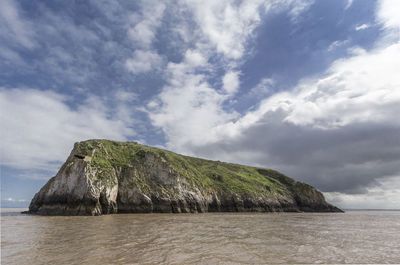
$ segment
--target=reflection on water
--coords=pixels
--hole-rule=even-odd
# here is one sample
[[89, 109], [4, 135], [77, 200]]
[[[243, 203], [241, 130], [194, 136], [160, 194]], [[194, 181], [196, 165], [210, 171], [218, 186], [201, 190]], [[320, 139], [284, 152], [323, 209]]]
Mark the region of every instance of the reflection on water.
[[239, 263], [246, 264], [271, 263], [400, 263], [400, 211], [351, 211], [343, 214], [337, 213], [218, 213], [196, 214], [125, 214], [94, 217], [49, 217], [22, 215], [15, 210], [2, 209], [1, 226], [1, 264], [149, 264], [153, 263], [176, 264], [212, 264]]

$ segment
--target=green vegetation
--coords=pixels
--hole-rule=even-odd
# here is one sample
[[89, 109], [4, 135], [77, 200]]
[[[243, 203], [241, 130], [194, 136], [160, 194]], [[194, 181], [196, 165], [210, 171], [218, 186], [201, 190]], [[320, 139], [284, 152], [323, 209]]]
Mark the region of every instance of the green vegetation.
[[[240, 194], [266, 194], [270, 193], [283, 194], [289, 194], [291, 188], [296, 182], [288, 177], [274, 170], [209, 160], [180, 155], [175, 153], [157, 148], [141, 145], [134, 142], [120, 142], [105, 140], [90, 140], [78, 143], [75, 147], [76, 153], [83, 156], [92, 156], [91, 166], [97, 169], [98, 173], [98, 178], [106, 180], [115, 169], [124, 170], [134, 170], [139, 165], [143, 165], [143, 159], [150, 155], [160, 163], [187, 180], [190, 185], [198, 187], [205, 191], [225, 191]], [[132, 179], [130, 183], [144, 190], [150, 189], [152, 183], [149, 183], [150, 176], [142, 176], [144, 177]]]

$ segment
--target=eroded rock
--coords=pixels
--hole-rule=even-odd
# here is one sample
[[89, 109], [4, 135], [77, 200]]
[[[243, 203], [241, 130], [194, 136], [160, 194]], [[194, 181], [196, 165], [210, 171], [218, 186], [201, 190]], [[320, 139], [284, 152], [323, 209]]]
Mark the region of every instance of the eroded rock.
[[83, 142], [76, 143], [70, 155], [55, 177], [51, 178], [48, 182], [33, 198], [29, 208], [30, 213], [45, 215], [96, 215], [118, 213], [149, 213], [153, 212], [170, 213], [235, 212], [308, 211], [342, 211], [327, 203], [321, 193], [309, 185], [297, 182], [273, 170], [261, 169], [226, 163], [182, 156], [167, 151], [140, 145], [136, 143], [122, 143], [103, 140], [91, 140]]

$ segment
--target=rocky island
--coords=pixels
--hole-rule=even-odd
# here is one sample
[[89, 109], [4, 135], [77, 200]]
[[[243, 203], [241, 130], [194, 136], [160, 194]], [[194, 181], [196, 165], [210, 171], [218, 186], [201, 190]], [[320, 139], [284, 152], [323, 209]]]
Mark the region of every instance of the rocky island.
[[66, 162], [62, 166], [56, 176], [52, 177], [32, 199], [28, 213], [43, 215], [97, 215], [119, 213], [180, 213], [215, 212], [271, 212], [275, 211], [340, 212], [338, 208], [326, 202], [322, 194], [310, 185], [296, 181], [274, 170], [208, 160], [181, 155], [157, 148], [141, 145], [135, 142], [120, 142], [105, 140], [90, 140], [76, 143]]

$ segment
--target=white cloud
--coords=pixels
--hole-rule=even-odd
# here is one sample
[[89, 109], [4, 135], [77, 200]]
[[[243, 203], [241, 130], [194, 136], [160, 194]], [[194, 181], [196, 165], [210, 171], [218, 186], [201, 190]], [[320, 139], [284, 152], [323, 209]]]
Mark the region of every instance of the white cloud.
[[355, 30], [358, 31], [366, 29], [370, 27], [372, 25], [366, 24], [361, 24], [363, 25], [359, 25], [355, 27]]
[[277, 12], [288, 11], [292, 23], [296, 23], [297, 20], [301, 14], [305, 12], [313, 5], [315, 1], [313, 0], [282, 0], [278, 1], [265, 1], [264, 5], [267, 12]]
[[163, 2], [155, 1], [146, 1], [140, 1], [141, 7], [141, 13], [139, 16], [136, 14], [131, 16], [131, 23], [135, 25], [128, 29], [128, 35], [130, 39], [134, 42], [134, 44], [139, 46], [140, 48], [149, 49], [156, 35], [156, 31], [161, 24], [162, 18], [166, 7]]
[[400, 121], [396, 117], [400, 109], [400, 77], [397, 72], [400, 67], [400, 44], [394, 44], [382, 49], [374, 50], [369, 53], [363, 53], [349, 58], [336, 61], [327, 71], [324, 75], [316, 79], [306, 79], [291, 91], [277, 93], [262, 101], [257, 109], [248, 113], [235, 122], [217, 126], [213, 135], [218, 136], [215, 141], [223, 139], [228, 135], [232, 137], [241, 135], [242, 131], [255, 124], [259, 121], [268, 113], [273, 113], [280, 110], [286, 114], [282, 122], [287, 122], [300, 126], [311, 126], [324, 129], [332, 129], [358, 122], [382, 122], [400, 125]]
[[376, 186], [370, 187], [367, 188], [367, 192], [362, 194], [349, 194], [338, 192], [324, 192], [324, 195], [328, 201], [344, 209], [400, 209], [400, 176], [395, 176], [395, 177], [384, 179], [379, 181]]
[[27, 202], [27, 200], [23, 199], [16, 199], [9, 197], [6, 199], [6, 201], [11, 202]]
[[[239, 115], [231, 109], [226, 109], [227, 102], [238, 91], [240, 84], [239, 76], [240, 72], [236, 70], [246, 52], [246, 47], [253, 36], [255, 28], [260, 25], [263, 12], [277, 11], [279, 5], [268, 7], [268, 1], [247, 1], [239, 2], [231, 0], [221, 1], [182, 1], [181, 8], [187, 10], [179, 14], [193, 14], [195, 24], [189, 33], [186, 27], [179, 28], [182, 35], [181, 39], [187, 42], [183, 44], [188, 46], [180, 63], [169, 63], [164, 73], [167, 84], [157, 96], [147, 104], [147, 111], [153, 125], [161, 128], [164, 132], [168, 141], [167, 146], [181, 152], [191, 152], [185, 148], [186, 144], [195, 143], [199, 144], [214, 141], [219, 133], [220, 127], [230, 123]], [[301, 10], [305, 10], [309, 5], [302, 1], [280, 1], [284, 6], [280, 11], [288, 11], [293, 18], [300, 14]], [[225, 75], [221, 78], [222, 84], [222, 91], [214, 87], [215, 82], [208, 82], [209, 77], [216, 76], [214, 62], [218, 61], [218, 68], [225, 70]], [[181, 22], [187, 24], [186, 20], [182, 18]]]
[[339, 47], [340, 47], [347, 44], [348, 42], [348, 40], [344, 40], [340, 41], [336, 41], [332, 42], [328, 48], [328, 51], [332, 51], [338, 48]]
[[185, 54], [185, 58], [184, 56], [187, 65], [191, 67], [198, 67], [205, 66], [207, 62], [207, 60], [203, 54], [198, 50], [194, 50], [188, 49]]
[[14, 1], [6, 0], [1, 0], [0, 17], [0, 22], [2, 22], [0, 26], [0, 32], [4, 35], [8, 35], [12, 38], [14, 38], [18, 41], [20, 45], [24, 46], [26, 48], [31, 49], [35, 47], [36, 43], [34, 39], [34, 32], [32, 27], [29, 22], [22, 19], [19, 14], [18, 9]]
[[[373, 180], [379, 177], [383, 184], [388, 175], [399, 170], [391, 161], [379, 161], [389, 154], [395, 155], [391, 146], [369, 155], [366, 147], [377, 146], [373, 143], [385, 144], [380, 135], [364, 137], [358, 130], [356, 134], [346, 134], [346, 128], [355, 128], [359, 125], [375, 128], [374, 132], [387, 130], [387, 136], [392, 136], [400, 127], [400, 121], [397, 117], [400, 110], [400, 77], [397, 72], [400, 67], [400, 42], [391, 40], [383, 42], [378, 41], [376, 47], [368, 51], [357, 47], [352, 47], [349, 57], [337, 60], [321, 75], [303, 80], [290, 91], [277, 93], [261, 101], [258, 108], [240, 117], [236, 114], [231, 116], [223, 105], [227, 98], [213, 90], [203, 76], [188, 69], [185, 63], [169, 65], [170, 86], [165, 87], [156, 101], [150, 103], [154, 111], [149, 113], [154, 125], [161, 127], [167, 136], [168, 147], [183, 153], [238, 162], [249, 162], [254, 165], [274, 166], [278, 169], [283, 167], [289, 172], [302, 176], [310, 171], [304, 170], [304, 164], [317, 168], [313, 163], [330, 164], [332, 157], [326, 154], [330, 151], [335, 154], [345, 156], [341, 151], [351, 152], [354, 143], [354, 150], [362, 150], [346, 155], [345, 160], [338, 160], [339, 166], [333, 163], [327, 172], [320, 171], [314, 182], [322, 185], [335, 187], [335, 179], [329, 178], [330, 174], [337, 176], [339, 181], [343, 181], [339, 175], [347, 172], [362, 173], [352, 182], [368, 185], [365, 195], [353, 197], [356, 204], [369, 195], [371, 204], [381, 208], [385, 200], [378, 197], [379, 190]], [[305, 139], [311, 145], [319, 145], [312, 142], [315, 135], [324, 145], [308, 149], [303, 157], [293, 158], [303, 162], [299, 164], [288, 162], [280, 156], [281, 149], [288, 150], [286, 155], [290, 158], [291, 145], [303, 147], [302, 143], [292, 142], [298, 139]], [[258, 84], [267, 90], [274, 85], [272, 80], [267, 78]], [[393, 19], [379, 13], [383, 24], [394, 25]], [[331, 145], [320, 135], [331, 135], [335, 142]], [[379, 176], [368, 175], [368, 179], [362, 181], [363, 174], [370, 174], [383, 173]], [[369, 170], [371, 165], [379, 167], [380, 171]], [[388, 143], [397, 143], [393, 138], [387, 138]], [[220, 48], [219, 52], [223, 54], [229, 50]], [[276, 147], [274, 142], [286, 145]], [[340, 198], [340, 194], [335, 196], [328, 199]], [[299, 135], [287, 135], [288, 131]], [[361, 138], [350, 140], [355, 135]], [[267, 143], [259, 148], [259, 143]], [[228, 56], [229, 61], [236, 57]], [[343, 45], [335, 42], [334, 46]], [[388, 197], [392, 198], [398, 201], [398, 197]], [[340, 142], [346, 138], [345, 144]], [[309, 163], [303, 163], [308, 158]], [[267, 165], [262, 163], [274, 163]]]
[[[272, 113], [281, 110], [286, 114], [282, 121], [301, 126], [311, 126], [324, 129], [331, 129], [357, 122], [386, 122], [400, 125], [400, 121], [396, 117], [400, 109], [400, 79], [397, 71], [400, 67], [400, 44], [394, 44], [385, 48], [374, 50], [368, 53], [363, 53], [349, 58], [336, 61], [321, 78], [307, 79], [301, 82], [291, 91], [277, 93], [262, 101], [257, 109], [248, 113], [233, 123], [219, 124], [213, 128], [209, 129], [208, 138], [211, 134], [216, 137], [214, 141], [224, 139], [226, 135], [233, 136], [241, 135], [241, 131], [255, 124], [268, 113]], [[189, 135], [191, 131], [186, 131]]]
[[158, 68], [162, 62], [161, 56], [152, 48], [152, 44], [156, 36], [156, 30], [160, 27], [166, 6], [165, 4], [158, 1], [140, 1], [141, 11], [141, 15], [135, 14], [131, 15], [130, 22], [135, 25], [128, 28], [127, 33], [128, 37], [133, 41], [133, 46], [135, 50], [133, 57], [129, 58], [125, 61], [125, 67], [134, 74], [144, 73]]
[[125, 65], [127, 69], [131, 72], [135, 74], [143, 73], [159, 68], [162, 63], [162, 59], [160, 55], [157, 53], [153, 51], [147, 50], [136, 50], [133, 55], [133, 57], [126, 60]]
[[[57, 13], [45, 4], [40, 4], [35, 17], [28, 13], [26, 4], [19, 6], [16, 1], [2, 1], [0, 13], [0, 54], [4, 63], [0, 65], [0, 71], [4, 72], [15, 69], [21, 74], [28, 73], [43, 74], [52, 79], [53, 86], [67, 86], [71, 84], [83, 86], [83, 84], [98, 77], [99, 71], [97, 67], [99, 55], [99, 49], [95, 48], [99, 43], [104, 48], [102, 56], [107, 57], [117, 57], [126, 50], [119, 44], [111, 50], [104, 52], [109, 42], [104, 42], [104, 38], [100, 40], [99, 35], [109, 37], [109, 33], [99, 34], [98, 29], [105, 29], [103, 25], [96, 19], [91, 20], [91, 23], [78, 24], [69, 15]], [[22, 53], [21, 46], [31, 50]]]
[[137, 99], [138, 95], [135, 93], [131, 91], [129, 91], [122, 89], [118, 89], [114, 94], [115, 97], [117, 101], [124, 102], [128, 102], [135, 101]]
[[15, 65], [26, 66], [26, 63], [24, 59], [16, 52], [6, 47], [0, 47], [0, 56], [3, 60], [2, 61], [3, 64], [10, 64]]
[[252, 92], [259, 94], [264, 94], [270, 92], [271, 88], [274, 86], [275, 82], [273, 79], [269, 78], [263, 78], [257, 85], [257, 86], [252, 89]]
[[346, 6], [345, 5], [345, 10], [346, 10], [351, 7], [352, 3], [353, 5], [353, 0], [348, 0]]
[[0, 89], [0, 118], [2, 126], [1, 133], [1, 150], [2, 156], [1, 165], [18, 169], [41, 170], [55, 170], [59, 163], [65, 159], [72, 148], [74, 142], [92, 138], [105, 138], [125, 141], [127, 137], [136, 134], [130, 127], [133, 121], [131, 117], [121, 118], [120, 111], [123, 105], [119, 103], [120, 109], [110, 109], [97, 97], [88, 97], [83, 103], [72, 108], [67, 105], [68, 98], [60, 94], [48, 91], [43, 91], [32, 89]]
[[[248, 100], [252, 102], [259, 102], [260, 99], [264, 99], [265, 98], [273, 93], [274, 93], [276, 83], [274, 79], [270, 78], [262, 78], [258, 83], [258, 84], [251, 88], [249, 92], [243, 95], [242, 94], [242, 99]], [[252, 104], [254, 105], [251, 105], [248, 111], [254, 110], [258, 107], [256, 104]]]
[[377, 17], [378, 21], [384, 25], [387, 29], [396, 29], [398, 32], [400, 25], [400, 17], [398, 13], [399, 13], [400, 7], [400, 1], [394, 0], [383, 0], [378, 2]]
[[[387, 174], [398, 173], [400, 169], [392, 163], [397, 154], [391, 145], [399, 142], [391, 137], [397, 131], [400, 136], [400, 121], [397, 117], [400, 110], [400, 77], [397, 72], [400, 67], [400, 44], [395, 37], [382, 42], [378, 39], [376, 47], [369, 51], [355, 47], [350, 57], [335, 61], [327, 71], [320, 76], [303, 80], [290, 91], [278, 93], [262, 101], [257, 109], [248, 113], [236, 121], [227, 123], [212, 129], [215, 140], [205, 147], [192, 145], [187, 146], [194, 152], [199, 149], [203, 156], [222, 157], [231, 161], [250, 161], [241, 153], [246, 150], [241, 149], [235, 152], [231, 145], [238, 145], [243, 142], [248, 144], [255, 143], [245, 135], [253, 137], [257, 127], [262, 128], [266, 134], [260, 133], [266, 143], [263, 152], [257, 155], [253, 154], [252, 161], [265, 161], [277, 168], [283, 168], [293, 176], [307, 176], [308, 171], [304, 169], [305, 164], [317, 161], [314, 170], [321, 164], [326, 164], [324, 171], [313, 179], [307, 179], [326, 186], [335, 186], [333, 176], [337, 178], [337, 182], [343, 181], [340, 176], [352, 172], [349, 183], [365, 183], [364, 189], [355, 194], [335, 192], [326, 193], [327, 198], [333, 203], [345, 208], [398, 208], [399, 202], [398, 187], [400, 183], [400, 176], [389, 178]], [[332, 146], [322, 141], [323, 145], [314, 149], [303, 149], [308, 162], [303, 161], [301, 157], [291, 158], [292, 162], [280, 161], [279, 152], [284, 152], [275, 148], [289, 149], [283, 146], [273, 147], [273, 141], [287, 145], [291, 137], [284, 134], [291, 130], [303, 136], [298, 139], [306, 139], [316, 137], [317, 144], [321, 142], [321, 129], [333, 141]], [[367, 137], [359, 133], [352, 141], [340, 143], [347, 138], [346, 129], [360, 124], [387, 133], [383, 135], [375, 134]], [[396, 34], [391, 27], [397, 23], [392, 20], [390, 13], [377, 13], [382, 22], [386, 21], [388, 34], [392, 36]], [[336, 155], [342, 149], [353, 154], [342, 153], [344, 160], [340, 162], [340, 168], [334, 162], [332, 168], [328, 167], [333, 158], [329, 158], [329, 151]], [[206, 149], [219, 143], [223, 143], [208, 153]], [[231, 139], [227, 146], [223, 144], [225, 139]], [[376, 142], [379, 150], [367, 148], [374, 147]], [[340, 144], [345, 144], [348, 148], [344, 146], [337, 149]], [[304, 145], [294, 142], [299, 148]], [[296, 165], [295, 158], [302, 162]], [[281, 138], [275, 136], [283, 134]], [[260, 138], [256, 142], [263, 142]], [[296, 139], [298, 135], [291, 136]], [[348, 130], [350, 136], [352, 131]]]
[[203, 38], [213, 47], [215, 47], [218, 53], [229, 59], [239, 59], [244, 53], [245, 44], [249, 37], [260, 22], [260, 7], [263, 3], [263, 1], [244, 1], [240, 4], [237, 4], [233, 1], [214, 1], [184, 1], [187, 5], [194, 15], [194, 18], [202, 33]]
[[188, 141], [206, 141], [210, 135], [212, 128], [233, 118], [236, 114], [230, 114], [226, 113], [222, 110], [221, 106], [226, 97], [220, 94], [208, 84], [204, 75], [195, 73], [192, 60], [192, 53], [186, 53], [187, 57], [182, 63], [177, 64], [173, 63], [169, 63], [166, 70], [169, 83], [157, 97], [156, 99], [148, 103], [148, 111], [152, 124], [163, 129], [170, 143], [174, 143], [173, 147], [176, 151]]
[[229, 71], [224, 75], [223, 80], [223, 88], [228, 95], [232, 96], [238, 91], [240, 84], [239, 76], [239, 72]]
[[347, 49], [348, 54], [351, 56], [362, 55], [364, 55], [368, 52], [365, 49], [359, 46], [352, 46]]
[[291, 16], [292, 21], [295, 22], [299, 15], [307, 10], [314, 2], [314, 0], [286, 0], [285, 2], [290, 5], [290, 9], [289, 13]]
[[400, 76], [396, 73], [400, 66], [400, 43], [393, 43], [385, 47], [378, 47], [368, 52], [359, 53], [345, 59], [338, 60], [321, 76], [303, 80], [291, 91], [277, 93], [262, 101], [257, 109], [249, 112], [239, 119], [220, 124], [210, 129], [206, 141], [188, 139], [180, 148], [191, 154], [209, 158], [274, 168], [283, 172], [294, 178], [314, 185], [327, 191], [334, 191], [325, 194], [329, 201], [343, 208], [398, 208], [400, 198], [398, 192], [400, 181], [398, 159], [400, 154], [399, 149], [400, 121], [397, 116], [400, 111]]
[[400, 66], [400, 44], [393, 44], [383, 49], [375, 50], [371, 52], [335, 62], [328, 71], [328, 75], [317, 80], [307, 81], [299, 85], [296, 93], [284, 93], [275, 95], [264, 103], [266, 107], [274, 104], [274, 108], [281, 108], [287, 110], [289, 114], [285, 120], [297, 124], [317, 126], [324, 128], [329, 128], [346, 125], [353, 122], [378, 121], [393, 122], [397, 108], [395, 106], [400, 103], [400, 90], [396, 89], [400, 86], [400, 80], [397, 70]]

